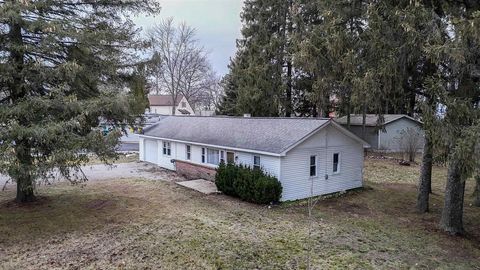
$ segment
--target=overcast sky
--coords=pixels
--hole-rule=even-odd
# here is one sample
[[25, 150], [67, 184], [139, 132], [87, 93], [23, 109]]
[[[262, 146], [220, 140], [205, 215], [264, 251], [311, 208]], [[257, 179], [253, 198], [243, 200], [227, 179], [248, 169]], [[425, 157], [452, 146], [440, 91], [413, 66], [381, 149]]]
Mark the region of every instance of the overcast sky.
[[222, 75], [226, 73], [229, 60], [234, 54], [236, 49], [235, 44], [236, 39], [240, 37], [240, 30], [241, 26], [240, 19], [240, 14], [243, 4], [243, 0], [158, 0], [161, 4], [162, 8], [160, 15], [153, 17], [139, 17], [134, 21], [145, 30], [163, 18], [173, 17], [175, 22], [179, 23], [183, 21], [197, 30], [197, 37], [199, 41], [209, 52], [210, 61], [214, 69], [218, 74]]

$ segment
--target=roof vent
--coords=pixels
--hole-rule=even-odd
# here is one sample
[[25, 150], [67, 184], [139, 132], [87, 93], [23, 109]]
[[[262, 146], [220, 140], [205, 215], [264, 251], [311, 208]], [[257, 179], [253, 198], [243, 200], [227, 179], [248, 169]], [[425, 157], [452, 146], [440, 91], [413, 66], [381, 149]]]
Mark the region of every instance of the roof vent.
[[246, 118], [250, 118], [251, 116], [251, 114], [247, 113], [243, 114], [243, 117]]

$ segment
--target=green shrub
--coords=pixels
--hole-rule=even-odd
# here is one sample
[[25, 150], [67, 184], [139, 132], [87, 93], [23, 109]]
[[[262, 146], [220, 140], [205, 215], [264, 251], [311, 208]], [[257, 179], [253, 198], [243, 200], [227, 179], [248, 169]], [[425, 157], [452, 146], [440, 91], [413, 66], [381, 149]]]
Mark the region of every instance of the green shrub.
[[227, 164], [221, 163], [217, 169], [215, 180], [215, 183], [218, 189], [227, 195], [238, 197], [243, 200], [255, 203], [262, 204], [274, 203], [280, 200], [282, 189], [281, 183], [274, 177], [259, 169], [253, 169], [250, 167], [242, 165]]

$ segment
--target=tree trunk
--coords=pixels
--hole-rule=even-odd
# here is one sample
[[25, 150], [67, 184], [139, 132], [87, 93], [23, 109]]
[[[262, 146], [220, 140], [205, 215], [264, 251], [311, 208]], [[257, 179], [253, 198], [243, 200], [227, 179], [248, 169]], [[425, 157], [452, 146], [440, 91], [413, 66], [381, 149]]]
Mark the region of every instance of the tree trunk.
[[31, 168], [33, 164], [33, 159], [31, 155], [31, 149], [25, 141], [19, 141], [17, 146], [15, 148], [17, 158], [19, 166], [18, 170], [15, 174], [15, 179], [17, 184], [17, 188], [16, 201], [22, 203], [27, 202], [31, 202], [36, 200], [34, 193], [34, 183], [33, 178], [31, 174]]
[[476, 184], [474, 194], [473, 192], [474, 198], [474, 205], [478, 207], [480, 207], [480, 174], [477, 174], [475, 177]]
[[289, 0], [287, 8], [285, 15], [285, 21], [287, 25], [285, 33], [285, 51], [286, 55], [287, 74], [286, 97], [285, 116], [290, 118], [293, 112], [292, 99], [292, 87], [293, 89], [292, 83], [293, 69], [291, 51], [291, 41], [293, 34], [293, 1]]
[[365, 104], [363, 104], [362, 119], [362, 139], [364, 139], [365, 141], [366, 135], [366, 121], [367, 105]]
[[447, 232], [454, 235], [462, 234], [464, 233], [463, 222], [463, 208], [464, 200], [465, 182], [462, 176], [460, 163], [458, 160], [454, 160], [449, 163], [448, 168], [447, 182], [446, 186], [445, 195], [445, 201], [441, 219], [440, 224], [441, 228]]
[[[18, 140], [15, 149], [17, 160], [16, 166], [12, 166], [10, 176], [17, 182], [17, 187], [16, 202], [29, 202], [35, 200], [33, 181], [33, 177], [31, 174], [31, 169], [33, 164], [33, 160], [30, 147], [26, 141]], [[9, 89], [12, 89], [10, 98], [12, 102], [25, 97], [27, 93], [26, 93], [24, 85], [24, 44], [22, 34], [22, 19], [16, 20], [9, 25], [10, 30], [8, 34], [14, 46], [11, 46], [9, 60], [17, 72], [10, 81], [9, 79]], [[20, 12], [16, 10], [16, 15], [20, 18]], [[25, 124], [20, 121], [20, 125]]]
[[422, 164], [418, 190], [417, 202], [416, 207], [418, 212], [424, 213], [429, 211], [429, 195], [431, 192], [431, 179], [432, 173], [433, 153], [432, 155], [433, 149], [433, 145], [430, 136], [426, 134], [424, 144], [424, 148], [422, 160]]
[[409, 162], [413, 162], [411, 163], [415, 162], [415, 158], [416, 152], [414, 151], [409, 151]]
[[350, 130], [351, 124], [351, 102], [349, 99], [347, 102], [347, 129]]
[[287, 82], [286, 97], [285, 116], [287, 117], [291, 117], [292, 111], [292, 65], [291, 61], [287, 61]]

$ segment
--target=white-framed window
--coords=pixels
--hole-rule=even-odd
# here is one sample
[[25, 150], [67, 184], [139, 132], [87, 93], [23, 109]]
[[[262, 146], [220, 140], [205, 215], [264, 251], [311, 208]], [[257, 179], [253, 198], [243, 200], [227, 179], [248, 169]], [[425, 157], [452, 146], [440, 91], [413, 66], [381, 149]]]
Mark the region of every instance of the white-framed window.
[[254, 156], [253, 159], [253, 165], [254, 169], [260, 169], [261, 167], [261, 165], [260, 156]]
[[219, 150], [207, 148], [207, 163], [214, 165], [218, 165], [220, 161], [219, 160]]
[[317, 161], [316, 163], [317, 157], [315, 155], [311, 155], [313, 156], [310, 156], [310, 160], [309, 173], [310, 176], [316, 176], [317, 174], [317, 165], [316, 167]]
[[220, 163], [223, 163], [221, 162], [225, 163], [225, 153], [222, 149], [220, 152]]
[[186, 102], [182, 101], [184, 102], [181, 102], [181, 104], [182, 108], [186, 108]]
[[163, 155], [167, 156], [171, 156], [171, 143], [169, 142], [165, 142], [164, 140], [163, 145]]
[[191, 145], [186, 145], [186, 160], [191, 160]]
[[214, 165], [218, 165], [220, 162], [220, 157], [221, 159], [220, 153], [224, 151], [221, 151], [216, 149], [206, 148], [202, 148], [202, 163], [206, 163]]
[[332, 169], [333, 173], [339, 173], [340, 171], [340, 153], [334, 153], [333, 156], [333, 162], [332, 166], [333, 165]]

